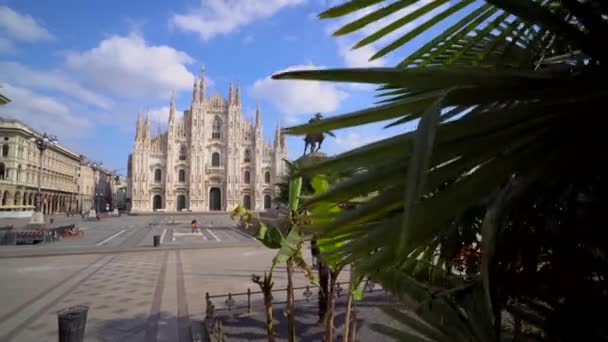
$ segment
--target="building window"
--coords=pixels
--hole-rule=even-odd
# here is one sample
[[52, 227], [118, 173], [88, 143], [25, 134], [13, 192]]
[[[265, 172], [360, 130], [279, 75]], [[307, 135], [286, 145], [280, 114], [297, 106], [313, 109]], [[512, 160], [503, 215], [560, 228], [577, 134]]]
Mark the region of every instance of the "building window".
[[270, 209], [271, 207], [271, 196], [266, 194], [264, 197], [264, 209]]
[[244, 162], [250, 162], [251, 160], [251, 153], [249, 149], [246, 149], [244, 153]]
[[161, 182], [162, 174], [160, 169], [156, 169], [154, 174], [154, 178], [155, 182]]
[[215, 118], [212, 127], [212, 139], [220, 139], [221, 137], [221, 124], [218, 118]]
[[16, 172], [16, 181], [19, 182], [21, 181], [22, 170], [22, 166], [20, 165], [19, 164]]
[[184, 169], [180, 169], [178, 173], [178, 178], [179, 182], [184, 183], [185, 181], [186, 176], [185, 175], [185, 171]]
[[8, 157], [9, 151], [9, 146], [8, 144], [4, 144], [2, 147], [2, 156], [4, 157]]
[[264, 175], [265, 183], [268, 184], [270, 183], [271, 175], [270, 177], [270, 172], [266, 171]]
[[182, 145], [180, 149], [179, 156], [179, 160], [184, 161], [186, 160], [187, 153], [187, 149], [185, 145]]
[[5, 165], [2, 163], [0, 163], [0, 179], [5, 179], [6, 174]]
[[245, 171], [244, 176], [244, 183], [246, 184], [250, 184], [250, 173], [249, 171]]
[[212, 166], [217, 167], [221, 166], [220, 165], [220, 154], [218, 152], [214, 152], [212, 155]]

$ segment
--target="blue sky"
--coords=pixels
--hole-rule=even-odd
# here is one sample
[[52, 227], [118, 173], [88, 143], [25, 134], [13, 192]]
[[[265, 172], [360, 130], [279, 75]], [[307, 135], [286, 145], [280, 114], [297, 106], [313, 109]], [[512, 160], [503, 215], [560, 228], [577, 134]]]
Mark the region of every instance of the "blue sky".
[[[190, 105], [193, 77], [200, 77], [200, 67], [205, 64], [210, 94], [217, 91], [226, 96], [229, 82], [240, 80], [245, 116], [252, 117], [257, 103], [261, 106], [265, 136], [271, 140], [277, 122], [281, 121], [288, 125], [302, 122], [318, 111], [327, 116], [344, 113], [370, 106], [374, 101], [372, 89], [355, 85], [294, 81], [272, 81], [268, 76], [281, 70], [304, 68], [390, 66], [429, 37], [421, 37], [394, 54], [368, 63], [368, 58], [387, 41], [415, 27], [417, 22], [373, 45], [355, 51], [349, 50], [353, 43], [379, 27], [367, 27], [361, 32], [337, 39], [330, 34], [343, 23], [363, 13], [358, 13], [347, 18], [319, 21], [315, 15], [341, 0], [281, 0], [83, 1], [0, 0], [0, 81], [2, 92], [14, 101], [0, 108], [0, 116], [19, 118], [37, 129], [54, 134], [68, 147], [112, 168], [123, 168], [132, 147], [136, 117], [139, 109], [150, 112], [154, 131], [166, 120], [171, 92], [176, 91], [177, 108], [182, 111]], [[381, 124], [338, 131], [336, 139], [328, 138], [323, 150], [331, 155], [395, 133], [381, 129]], [[303, 147], [300, 137], [289, 137], [288, 142], [290, 158], [301, 155]], [[417, 7], [433, 0], [421, 0]], [[415, 8], [405, 8], [398, 16]]]

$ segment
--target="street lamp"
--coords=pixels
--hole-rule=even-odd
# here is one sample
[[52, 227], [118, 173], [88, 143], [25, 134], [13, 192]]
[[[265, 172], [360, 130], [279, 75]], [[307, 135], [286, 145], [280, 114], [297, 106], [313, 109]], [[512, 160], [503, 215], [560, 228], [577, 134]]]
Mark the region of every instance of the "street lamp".
[[44, 215], [42, 211], [42, 206], [41, 199], [42, 201], [41, 186], [41, 179], [42, 171], [43, 155], [46, 149], [51, 145], [56, 145], [57, 141], [56, 137], [43, 133], [43, 136], [31, 136], [28, 140], [36, 145], [36, 147], [39, 151], [39, 165], [37, 185], [37, 195], [36, 208], [30, 222], [32, 224], [44, 224]]
[[102, 163], [100, 162], [89, 162], [85, 164], [92, 168], [94, 172], [93, 176], [95, 184], [94, 183], [93, 193], [91, 207], [88, 215], [89, 219], [93, 219], [98, 216], [97, 215], [99, 212], [99, 205], [97, 204], [98, 198], [99, 186], [99, 182], [96, 178], [96, 173], [101, 169]]
[[115, 199], [114, 204], [113, 215], [117, 216], [119, 215], [118, 206], [118, 199], [117, 184], [120, 179], [120, 177], [118, 173], [118, 171], [122, 170], [125, 168], [120, 168], [112, 171], [112, 175], [114, 180], [114, 187]]

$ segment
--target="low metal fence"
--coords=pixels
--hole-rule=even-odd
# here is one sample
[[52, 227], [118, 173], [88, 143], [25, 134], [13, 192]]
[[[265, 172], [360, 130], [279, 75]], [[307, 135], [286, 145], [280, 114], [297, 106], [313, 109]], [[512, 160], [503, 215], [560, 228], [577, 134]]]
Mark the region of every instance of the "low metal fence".
[[[229, 311], [243, 309], [247, 309], [248, 314], [252, 314], [252, 296], [260, 296], [263, 298], [263, 291], [252, 291], [249, 287], [246, 292], [242, 292], [234, 293], [230, 292], [226, 294], [210, 295], [209, 292], [205, 292], [206, 314], [207, 319], [213, 319], [217, 311]], [[314, 286], [306, 285], [307, 286], [294, 287], [294, 296], [297, 291], [305, 290], [301, 293], [304, 298], [300, 299], [294, 299], [294, 302], [309, 302], [314, 297], [318, 297], [318, 291], [311, 291], [314, 289], [319, 289]], [[343, 292], [348, 288], [349, 284], [348, 282], [337, 282], [335, 289], [336, 298], [340, 298]], [[364, 292], [372, 292], [376, 290], [376, 284], [366, 279], [364, 287]], [[226, 306], [222, 307], [216, 308], [211, 299], [226, 298], [223, 303]], [[235, 299], [235, 297], [246, 297], [246, 304], [239, 305]], [[272, 293], [287, 292], [287, 288], [282, 288], [280, 289], [273, 289]], [[272, 302], [278, 305], [287, 303], [287, 301]]]

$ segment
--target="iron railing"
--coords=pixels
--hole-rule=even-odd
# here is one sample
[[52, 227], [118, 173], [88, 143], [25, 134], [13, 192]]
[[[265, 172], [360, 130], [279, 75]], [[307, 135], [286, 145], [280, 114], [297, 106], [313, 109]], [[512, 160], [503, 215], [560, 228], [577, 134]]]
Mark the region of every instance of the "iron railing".
[[[246, 292], [242, 292], [234, 293], [230, 292], [226, 294], [211, 295], [207, 292], [205, 293], [206, 313], [207, 318], [212, 319], [214, 318], [217, 311], [226, 310], [230, 312], [233, 310], [246, 309], [248, 314], [252, 314], [252, 304], [251, 300], [254, 295], [263, 295], [263, 291], [252, 291], [249, 287]], [[293, 291], [305, 290], [301, 294], [305, 297], [302, 299], [294, 299], [294, 302], [310, 302], [311, 298], [316, 295], [311, 289], [311, 285], [305, 285], [307, 286], [294, 287]], [[349, 286], [349, 282], [337, 282], [335, 290], [336, 298], [340, 298], [344, 288]], [[367, 279], [364, 288], [364, 292], [371, 292], [375, 290], [376, 284]], [[225, 307], [216, 308], [211, 299], [215, 299], [216, 298], [226, 298], [224, 301]], [[246, 296], [247, 304], [237, 305], [237, 301], [233, 297], [243, 297]], [[287, 292], [287, 288], [272, 289], [272, 293]], [[273, 302], [273, 304], [286, 304], [287, 301]]]

